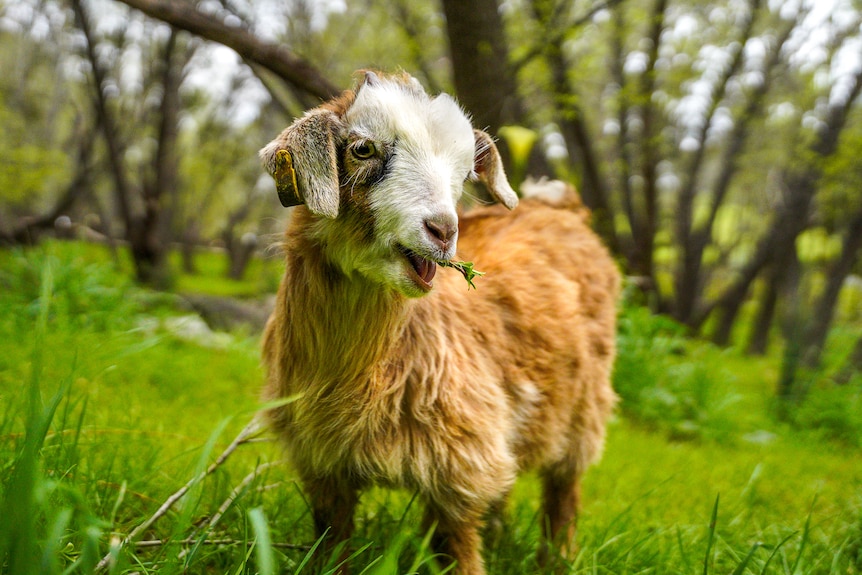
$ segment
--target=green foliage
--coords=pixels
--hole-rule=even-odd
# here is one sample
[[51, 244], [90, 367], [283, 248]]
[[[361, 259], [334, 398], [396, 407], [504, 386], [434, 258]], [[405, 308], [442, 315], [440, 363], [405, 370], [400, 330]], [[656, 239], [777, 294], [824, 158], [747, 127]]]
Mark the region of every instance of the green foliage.
[[0, 135], [0, 222], [7, 216], [31, 213], [59, 192], [70, 179], [72, 160], [76, 148], [64, 145], [77, 127], [74, 106], [68, 102], [71, 87], [66, 83], [57, 81], [56, 69], [64, 53], [59, 43], [42, 42], [26, 34], [17, 34], [2, 30], [0, 34], [0, 67], [4, 72], [0, 77], [0, 126], [4, 127]]
[[[71, 164], [68, 156], [51, 149], [33, 145], [16, 146], [6, 138], [0, 138], [0, 200], [8, 207], [23, 209], [32, 205], [34, 199], [42, 196], [45, 190], [55, 188], [64, 181], [64, 177], [69, 171]], [[0, 110], [0, 123], [3, 123], [2, 112]]]
[[838, 441], [857, 448], [862, 447], [862, 376], [858, 375], [845, 385], [836, 385], [830, 381], [824, 382], [809, 392], [809, 396], [790, 412], [791, 423], [799, 428], [808, 430], [826, 440]]
[[644, 307], [626, 307], [619, 319], [618, 356], [614, 373], [614, 386], [622, 400], [621, 407], [624, 413], [649, 427], [659, 429], [676, 439], [696, 439], [701, 438], [728, 439], [736, 431], [733, 416], [740, 399], [731, 386], [734, 378], [724, 367], [725, 360], [721, 352], [704, 344], [694, 344], [687, 339], [683, 328], [669, 319], [653, 315]]
[[[219, 296], [246, 298], [275, 293], [284, 271], [283, 263], [280, 257], [270, 257], [265, 259], [257, 258], [251, 260], [242, 281], [228, 278], [226, 274], [229, 263], [224, 253], [203, 252], [195, 256], [195, 273], [176, 272], [173, 290], [178, 293], [196, 293]], [[174, 270], [180, 270], [179, 254], [171, 254], [170, 260]]]
[[[91, 327], [98, 331], [105, 331], [114, 320], [127, 328], [134, 302], [129, 296], [131, 283], [127, 277], [118, 273], [110, 263], [87, 261], [94, 252], [83, 244], [67, 243], [47, 243], [42, 249], [34, 250], [17, 249], [7, 252], [0, 253], [0, 289], [6, 291], [7, 304], [20, 306], [21, 313], [16, 316], [17, 326], [22, 327], [30, 322], [44, 309], [49, 309], [51, 321], [58, 321], [62, 318], [76, 328]], [[44, 301], [45, 294], [41, 293], [42, 275], [45, 269], [52, 269], [53, 287], [49, 302]]]
[[460, 261], [442, 261], [439, 265], [452, 268], [462, 274], [470, 289], [477, 289], [473, 281], [476, 278], [485, 275], [485, 273], [474, 269], [474, 265], [472, 262]]

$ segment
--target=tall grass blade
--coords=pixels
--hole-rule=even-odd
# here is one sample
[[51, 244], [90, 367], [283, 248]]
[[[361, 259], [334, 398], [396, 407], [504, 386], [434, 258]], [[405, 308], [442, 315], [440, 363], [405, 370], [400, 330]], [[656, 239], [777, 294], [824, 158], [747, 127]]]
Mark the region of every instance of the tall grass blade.
[[[347, 567], [356, 559], [368, 550], [372, 545], [371, 541], [353, 552], [348, 557], [341, 561], [333, 568], [327, 571], [324, 575], [335, 575], [342, 572], [341, 570], [342, 566]], [[366, 573], [370, 570], [371, 566], [376, 565], [378, 561], [383, 557], [379, 557], [375, 560], [360, 573], [360, 575]]]
[[806, 547], [810, 533], [810, 527], [811, 519], [816, 501], [816, 496], [813, 501], [803, 529], [802, 536], [798, 553], [790, 570], [788, 575], [795, 575]]
[[773, 549], [767, 560], [764, 565], [761, 571], [761, 575], [765, 575], [768, 567], [774, 558], [786, 543], [798, 533], [798, 531], [794, 531], [794, 532], [787, 536], [777, 545]]
[[311, 560], [314, 554], [317, 549], [321, 544], [328, 534], [328, 528], [315, 542], [306, 554], [301, 562], [297, 568], [294, 572], [294, 575], [298, 575], [303, 569]]
[[720, 494], [718, 494], [715, 501], [709, 525], [709, 532], [706, 551], [704, 559], [703, 575], [708, 575], [711, 556], [714, 542], [717, 523], [717, 517], [719, 505]]
[[676, 526], [676, 535], [677, 545], [679, 549], [680, 555], [684, 564], [685, 572], [693, 572], [693, 570], [689, 556], [685, 548], [682, 537], [682, 532], [679, 526]]
[[276, 571], [275, 559], [269, 527], [262, 509], [259, 507], [249, 510], [248, 514], [256, 539], [256, 555], [258, 572], [262, 575], [274, 575]]
[[436, 523], [429, 528], [429, 529], [418, 545], [417, 554], [409, 570], [410, 573], [416, 572], [422, 565], [431, 561], [435, 558], [434, 554], [427, 555], [427, 553], [431, 548], [431, 540], [436, 529]]
[[72, 510], [67, 508], [59, 511], [55, 516], [49, 529], [45, 544], [42, 551], [42, 565], [41, 572], [47, 574], [60, 573], [60, 568], [58, 557], [62, 540], [72, 518]]
[[761, 543], [755, 543], [752, 547], [749, 552], [740, 564], [734, 570], [731, 575], [742, 575], [746, 567], [752, 558], [755, 553], [762, 545]]

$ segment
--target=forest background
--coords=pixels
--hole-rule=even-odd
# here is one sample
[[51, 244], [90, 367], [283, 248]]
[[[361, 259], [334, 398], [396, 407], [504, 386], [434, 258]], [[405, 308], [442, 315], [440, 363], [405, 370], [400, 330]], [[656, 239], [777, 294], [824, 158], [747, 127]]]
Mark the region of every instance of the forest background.
[[[90, 571], [111, 548], [111, 571], [204, 569], [268, 572], [277, 564], [300, 570], [309, 551], [296, 492], [266, 504], [269, 461], [232, 500], [229, 478], [205, 484], [165, 531], [142, 531], [137, 538], [163, 542], [143, 547], [125, 539], [182, 472], [197, 469], [246, 411], [254, 411], [260, 378], [256, 335], [279, 277], [277, 245], [290, 212], [281, 208], [255, 153], [295, 117], [351, 84], [359, 68], [410, 71], [432, 92], [453, 92], [478, 125], [498, 137], [514, 187], [527, 177], [554, 177], [574, 183], [627, 278], [615, 384], [623, 400], [616, 434], [597, 476], [642, 470], [599, 499], [633, 505], [668, 483], [699, 493], [704, 530], [689, 528], [686, 499], [666, 493], [651, 507], [600, 508], [573, 570], [690, 572], [728, 566], [738, 572], [858, 573], [862, 564], [862, 211], [862, 12], [853, 0], [593, 0], [291, 1], [30, 0], [0, 3], [0, 274], [3, 346], [0, 363], [3, 506], [0, 510], [1, 566], [10, 572]], [[428, 550], [397, 535], [412, 508], [383, 528], [388, 500], [366, 514], [367, 554], [356, 563], [385, 571], [393, 560], [406, 573]], [[730, 529], [721, 548], [709, 511], [722, 485], [707, 471], [719, 458], [729, 477], [747, 473], [737, 494], [740, 530]], [[535, 533], [525, 526], [496, 551], [498, 572], [524, 572]], [[222, 500], [238, 518], [222, 549], [200, 543], [223, 527], [200, 530], [202, 517], [215, 518]], [[110, 442], [111, 460], [98, 455], [108, 428], [135, 434], [121, 445]], [[649, 480], [649, 468], [683, 444], [686, 455]], [[811, 517], [822, 526], [820, 548], [812, 544]], [[752, 485], [761, 481], [772, 489], [754, 501]], [[760, 504], [778, 516], [752, 522]], [[808, 464], [791, 479], [782, 476], [790, 464]], [[693, 466], [685, 484], [676, 479], [687, 461]], [[154, 476], [134, 458], [147, 452]], [[226, 420], [216, 427], [204, 404]], [[245, 473], [260, 467], [247, 455]], [[777, 477], [759, 479], [771, 467]]]

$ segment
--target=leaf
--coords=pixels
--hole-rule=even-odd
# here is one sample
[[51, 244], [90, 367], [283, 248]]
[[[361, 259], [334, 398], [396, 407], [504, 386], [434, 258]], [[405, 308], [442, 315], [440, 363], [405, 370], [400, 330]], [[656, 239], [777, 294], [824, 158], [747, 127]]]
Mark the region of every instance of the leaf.
[[455, 269], [463, 275], [470, 288], [477, 289], [472, 279], [485, 275], [485, 273], [474, 269], [474, 264], [471, 262], [445, 261], [441, 261], [437, 264]]

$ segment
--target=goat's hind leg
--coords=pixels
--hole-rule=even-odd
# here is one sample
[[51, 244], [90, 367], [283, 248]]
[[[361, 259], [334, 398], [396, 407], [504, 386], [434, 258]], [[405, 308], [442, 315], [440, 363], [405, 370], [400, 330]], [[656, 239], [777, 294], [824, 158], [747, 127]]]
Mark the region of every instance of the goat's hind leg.
[[[427, 507], [423, 526], [426, 531], [434, 527], [435, 531], [432, 537], [432, 546], [435, 552], [446, 556], [457, 563], [454, 573], [458, 575], [485, 575], [484, 563], [481, 555], [482, 543], [481, 531], [482, 521], [482, 512], [471, 512], [450, 514], [443, 512], [431, 502]], [[441, 561], [444, 567], [447, 561], [444, 559]]]
[[509, 492], [506, 492], [503, 496], [492, 502], [485, 515], [485, 523], [483, 531], [483, 537], [486, 549], [493, 549], [499, 546], [503, 538], [505, 529], [506, 515], [506, 509], [508, 504]]
[[541, 565], [547, 565], [552, 555], [551, 548], [558, 549], [560, 558], [572, 560], [577, 552], [576, 535], [578, 514], [580, 503], [580, 474], [574, 466], [561, 466], [545, 470], [541, 473], [543, 485], [543, 539], [538, 558]]

